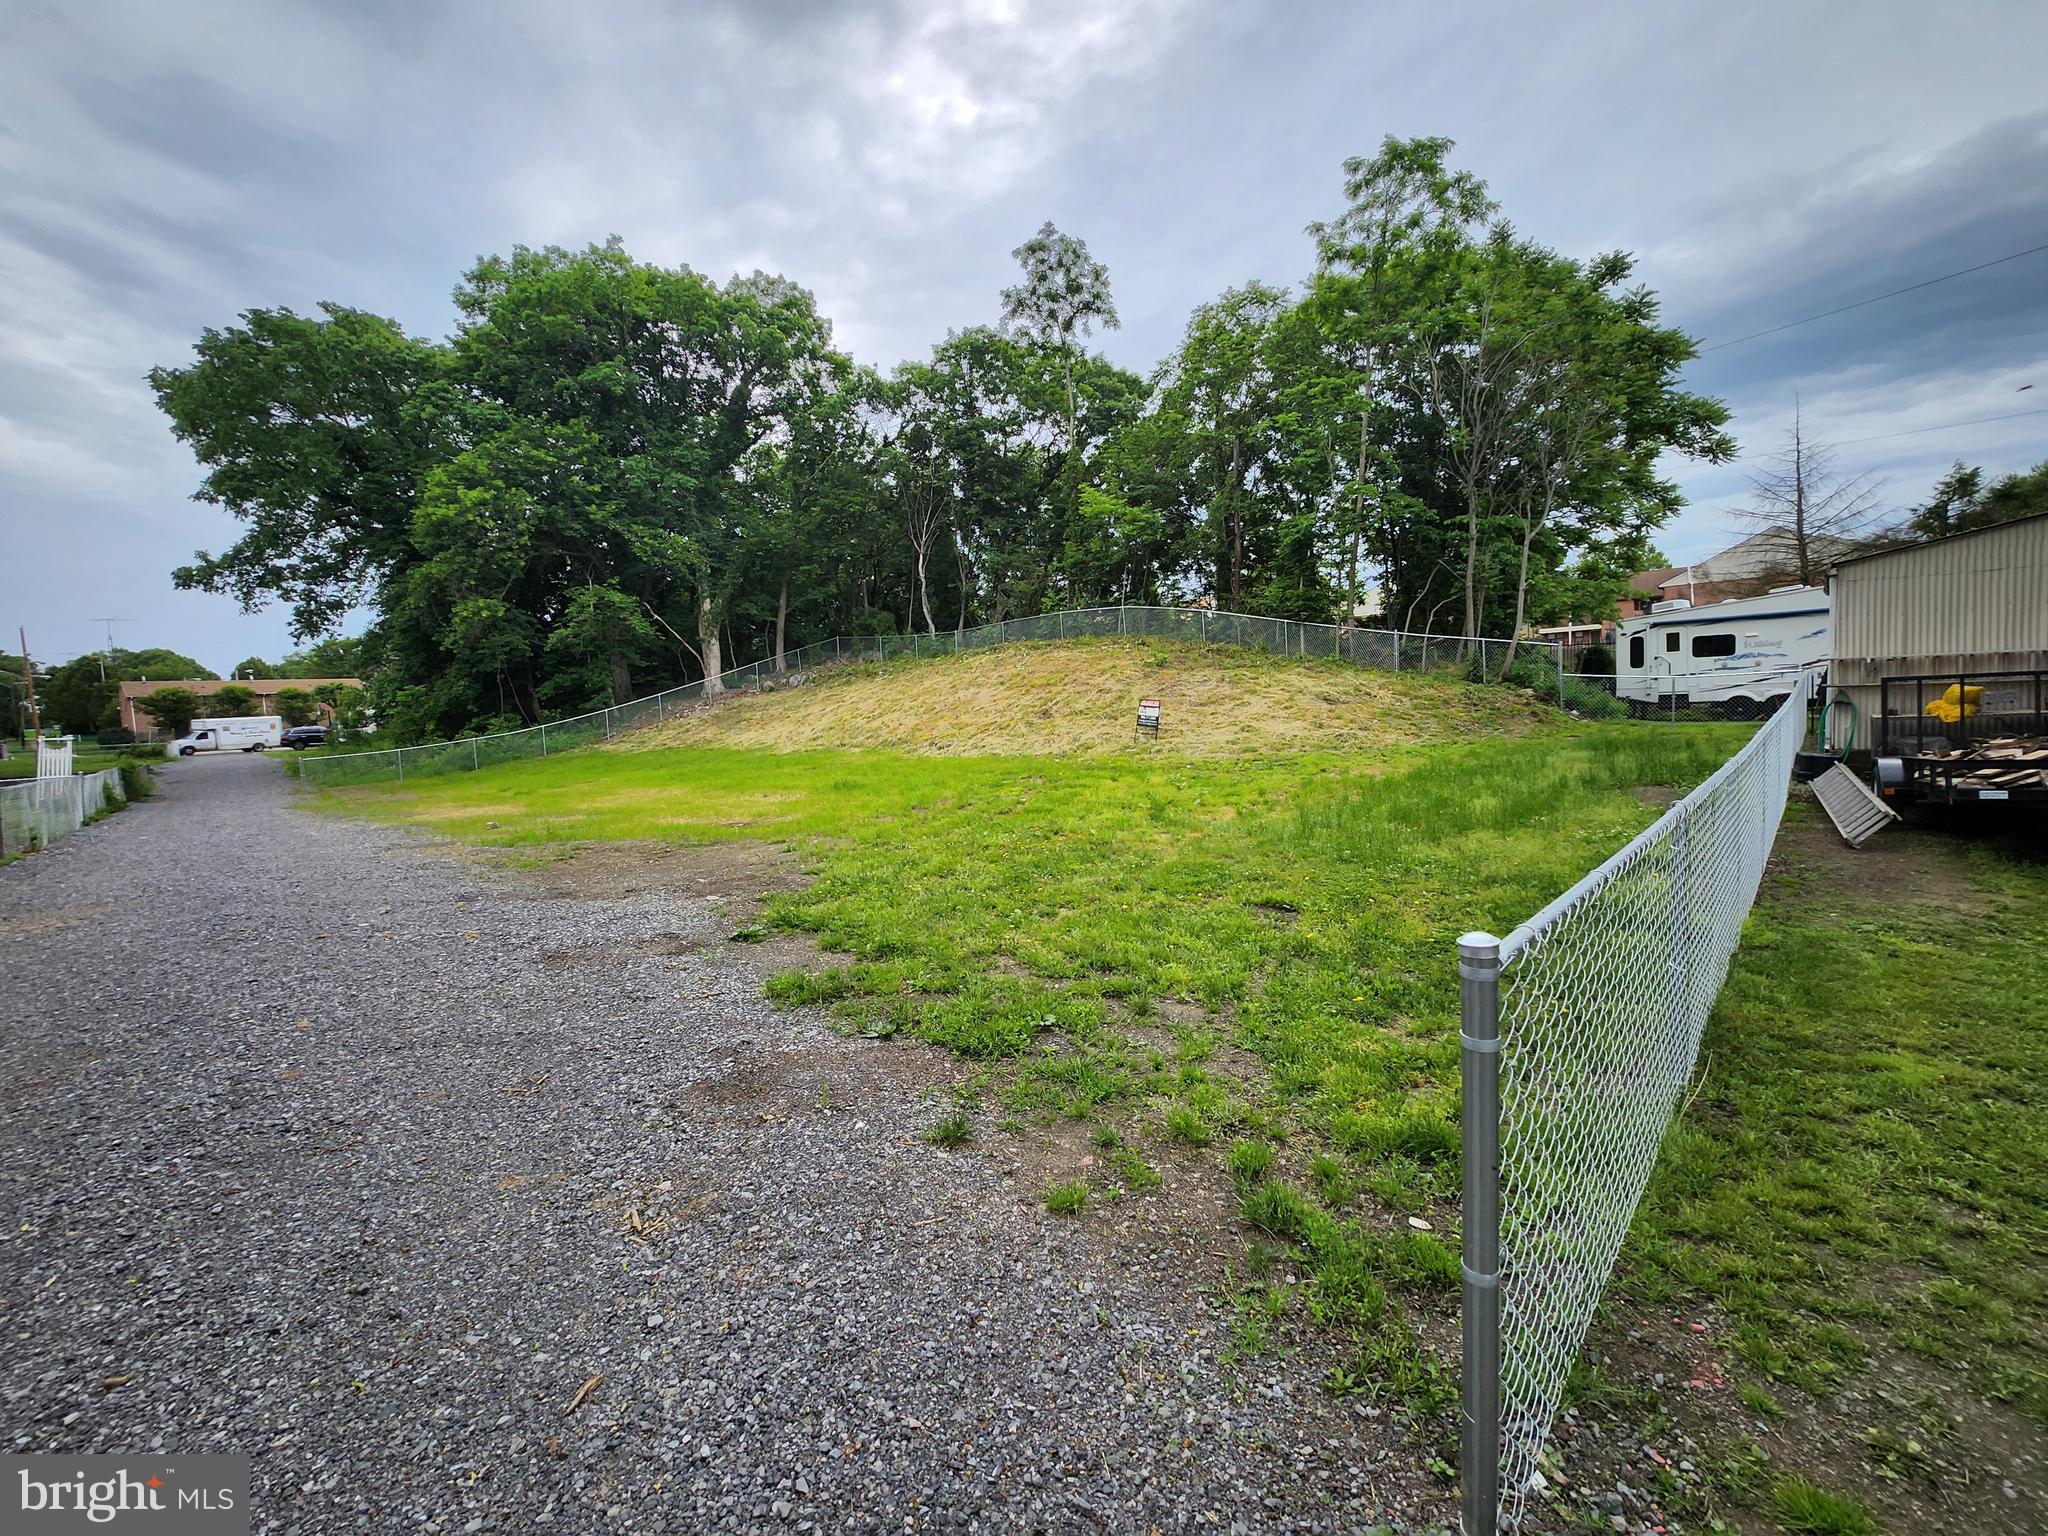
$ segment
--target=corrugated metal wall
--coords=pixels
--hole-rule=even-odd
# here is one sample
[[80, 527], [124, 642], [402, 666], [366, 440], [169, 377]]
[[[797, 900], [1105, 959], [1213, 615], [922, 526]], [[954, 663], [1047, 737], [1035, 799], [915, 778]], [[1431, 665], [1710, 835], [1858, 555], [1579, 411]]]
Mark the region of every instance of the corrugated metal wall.
[[[1829, 683], [1846, 691], [1858, 713], [1854, 748], [1870, 749], [1881, 678], [1949, 671], [1998, 671], [2048, 667], [2048, 515], [1849, 562], [1837, 568], [1833, 578], [1835, 652]], [[1836, 747], [1852, 745], [1838, 728], [1830, 728]]]

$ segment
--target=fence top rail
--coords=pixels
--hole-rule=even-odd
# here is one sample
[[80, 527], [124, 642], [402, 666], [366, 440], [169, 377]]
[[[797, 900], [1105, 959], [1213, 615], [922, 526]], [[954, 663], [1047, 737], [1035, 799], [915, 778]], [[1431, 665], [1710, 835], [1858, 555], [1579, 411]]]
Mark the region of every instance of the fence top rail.
[[[994, 621], [968, 629], [925, 634], [829, 637], [799, 648], [792, 656], [831, 647], [836, 657], [842, 645], [857, 651], [872, 643], [879, 649], [892, 643], [914, 647], [927, 643], [954, 644], [965, 638], [1019, 625], [1095, 614], [1140, 612], [1172, 614], [1207, 619], [1213, 616], [1390, 639], [1432, 641], [1457, 645], [1516, 646], [1536, 652], [1562, 652], [1562, 644], [1553, 641], [1366, 628], [1362, 626], [1297, 620], [1197, 607], [1133, 604], [1064, 610]], [[663, 700], [677, 695], [703, 691], [704, 680], [700, 679], [582, 714], [511, 730], [390, 748], [371, 748], [345, 753], [319, 753], [307, 761], [320, 762], [431, 751], [465, 743], [498, 741], [576, 725], [607, 717], [613, 712]], [[757, 676], [771, 658], [766, 658], [720, 672], [719, 683], [749, 675]]]
[[[1752, 755], [1762, 751], [1769, 734], [1767, 728], [1758, 730], [1735, 754], [1628, 843], [1509, 933], [1500, 943], [1500, 957], [1503, 967], [1543, 932], [1558, 923], [1605, 888], [1624, 869], [1711, 796], [1718, 786], [1740, 771]], [[1813, 673], [1802, 667], [1800, 683], [1775, 719], [1803, 709], [1812, 693]]]

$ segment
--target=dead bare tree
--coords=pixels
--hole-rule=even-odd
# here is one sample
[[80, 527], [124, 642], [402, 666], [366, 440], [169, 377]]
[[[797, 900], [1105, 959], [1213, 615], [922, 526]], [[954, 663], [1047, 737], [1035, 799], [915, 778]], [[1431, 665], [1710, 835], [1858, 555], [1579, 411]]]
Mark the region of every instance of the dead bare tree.
[[1782, 533], [1788, 547], [1780, 568], [1764, 574], [1790, 576], [1806, 587], [1819, 584], [1833, 559], [1868, 533], [1881, 487], [1864, 474], [1844, 478], [1836, 471], [1834, 449], [1812, 441], [1804, 433], [1801, 408], [1795, 398], [1794, 418], [1784, 447], [1770, 457], [1769, 466], [1751, 477], [1754, 505], [1729, 514], [1738, 525]]

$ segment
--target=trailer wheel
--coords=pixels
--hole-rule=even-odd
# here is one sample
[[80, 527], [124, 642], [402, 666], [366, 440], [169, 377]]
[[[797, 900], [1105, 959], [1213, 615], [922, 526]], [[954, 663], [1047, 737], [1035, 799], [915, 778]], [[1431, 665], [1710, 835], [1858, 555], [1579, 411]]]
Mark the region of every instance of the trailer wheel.
[[1784, 705], [1789, 698], [1789, 694], [1779, 694], [1770, 697], [1764, 703], [1762, 709], [1763, 717], [1768, 718], [1775, 715]]
[[1727, 700], [1723, 708], [1724, 718], [1736, 721], [1747, 721], [1756, 719], [1768, 711], [1768, 706], [1760, 706], [1756, 700], [1743, 696], [1735, 696]]

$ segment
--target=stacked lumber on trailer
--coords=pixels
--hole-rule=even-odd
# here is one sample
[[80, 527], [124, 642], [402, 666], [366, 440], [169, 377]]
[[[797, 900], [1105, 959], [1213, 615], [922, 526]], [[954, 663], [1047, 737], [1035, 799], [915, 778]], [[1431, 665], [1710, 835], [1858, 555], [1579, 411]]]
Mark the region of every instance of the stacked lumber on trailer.
[[1928, 759], [1957, 765], [1953, 780], [1955, 787], [2008, 789], [2017, 787], [2048, 786], [2048, 737], [2028, 737], [2006, 736], [1951, 750], [1924, 754]]

